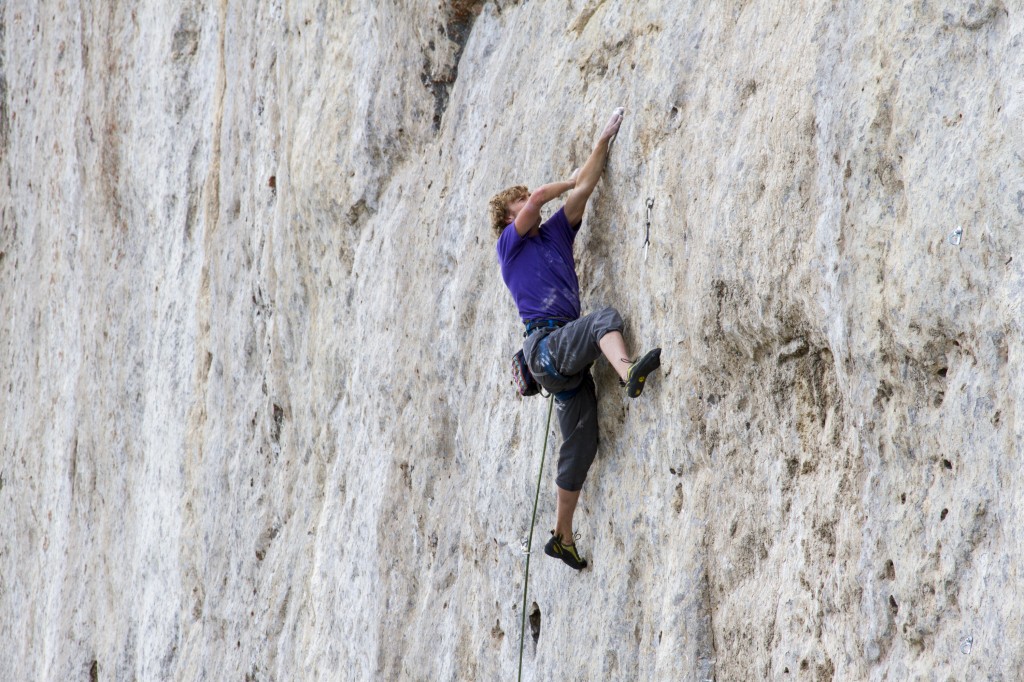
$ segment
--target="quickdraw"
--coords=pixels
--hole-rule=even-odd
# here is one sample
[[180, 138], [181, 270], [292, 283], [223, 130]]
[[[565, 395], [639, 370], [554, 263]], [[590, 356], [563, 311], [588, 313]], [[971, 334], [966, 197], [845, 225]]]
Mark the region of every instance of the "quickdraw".
[[647, 262], [650, 242], [649, 240], [650, 236], [651, 216], [654, 203], [654, 197], [647, 198], [646, 206], [647, 210], [646, 217], [646, 229], [645, 240], [643, 245], [644, 257], [644, 261]]

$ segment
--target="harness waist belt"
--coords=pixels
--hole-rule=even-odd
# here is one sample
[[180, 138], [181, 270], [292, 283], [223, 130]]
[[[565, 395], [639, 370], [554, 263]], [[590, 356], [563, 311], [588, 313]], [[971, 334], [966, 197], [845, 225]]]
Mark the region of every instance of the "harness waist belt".
[[527, 337], [539, 329], [554, 329], [562, 327], [569, 322], [565, 320], [555, 319], [536, 319], [534, 320], [530, 320], [525, 323], [526, 327], [526, 331], [524, 333], [524, 337]]

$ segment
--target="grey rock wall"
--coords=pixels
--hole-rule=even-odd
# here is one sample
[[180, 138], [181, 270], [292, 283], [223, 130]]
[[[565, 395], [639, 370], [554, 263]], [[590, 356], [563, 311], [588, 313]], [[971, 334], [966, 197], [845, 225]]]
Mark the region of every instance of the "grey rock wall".
[[[596, 365], [603, 439], [576, 517], [591, 568], [578, 575], [538, 552], [554, 515], [555, 431], [549, 444], [528, 594], [535, 627], [526, 633], [524, 679], [1015, 679], [1024, 662], [1019, 576], [1024, 478], [1020, 475], [1024, 186], [1024, 16], [1018, 3], [533, 1], [194, 3], [100, 6], [12, 0], [0, 6], [0, 663], [4, 679], [343, 679], [510, 680], [517, 672], [524, 559], [547, 404], [514, 397], [505, 369], [522, 331], [498, 271], [485, 200], [507, 184], [558, 180], [584, 160], [612, 107], [628, 112], [575, 248], [586, 307], [617, 306], [634, 350], [662, 345], [664, 369], [638, 402], [626, 402], [607, 363]], [[642, 250], [648, 197], [653, 200], [649, 257]]]

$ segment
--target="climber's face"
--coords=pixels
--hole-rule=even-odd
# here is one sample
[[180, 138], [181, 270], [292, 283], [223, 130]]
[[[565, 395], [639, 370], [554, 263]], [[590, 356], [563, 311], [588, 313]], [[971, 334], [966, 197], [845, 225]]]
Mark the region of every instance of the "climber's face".
[[527, 198], [523, 198], [509, 203], [507, 210], [508, 220], [509, 223], [513, 222], [527, 202]]

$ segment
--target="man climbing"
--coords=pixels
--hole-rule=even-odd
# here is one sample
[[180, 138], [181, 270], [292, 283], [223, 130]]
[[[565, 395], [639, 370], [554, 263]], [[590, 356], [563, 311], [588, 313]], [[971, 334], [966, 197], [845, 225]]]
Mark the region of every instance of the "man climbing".
[[[554, 394], [562, 439], [556, 481], [556, 525], [544, 552], [578, 570], [588, 565], [574, 546], [573, 517], [585, 478], [597, 452], [598, 437], [596, 388], [589, 367], [602, 353], [618, 374], [629, 398], [639, 397], [649, 374], [660, 366], [660, 348], [655, 348], [635, 362], [630, 361], [622, 333], [624, 324], [618, 312], [610, 306], [582, 317], [578, 281], [572, 249], [587, 203], [605, 167], [609, 147], [621, 124], [624, 110], [620, 108], [614, 112], [584, 166], [573, 173], [568, 181], [548, 183], [530, 193], [525, 186], [512, 186], [490, 199], [490, 220], [496, 235], [502, 275], [526, 327], [523, 350], [532, 374], [543, 388]], [[569, 190], [567, 201], [549, 220], [541, 224], [540, 207]]]

